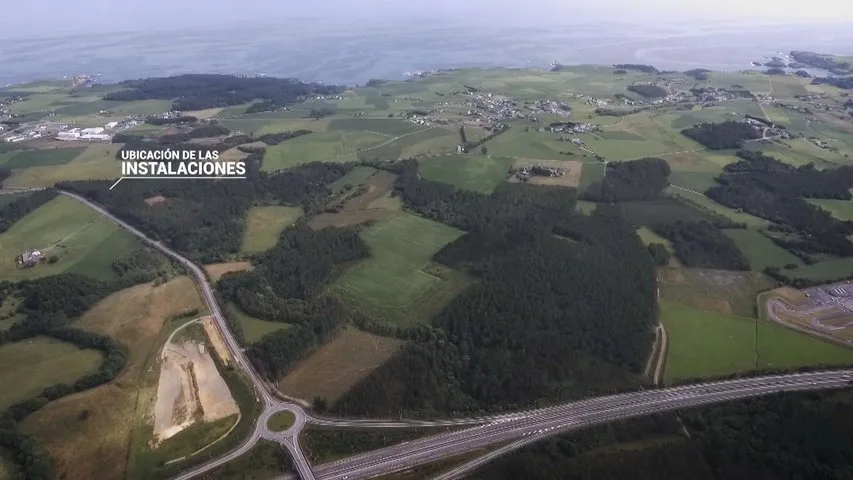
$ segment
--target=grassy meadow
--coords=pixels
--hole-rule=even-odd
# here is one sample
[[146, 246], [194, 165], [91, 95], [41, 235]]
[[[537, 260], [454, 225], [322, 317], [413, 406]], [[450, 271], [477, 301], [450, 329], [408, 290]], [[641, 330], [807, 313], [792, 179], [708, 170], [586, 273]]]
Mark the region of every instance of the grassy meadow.
[[[13, 281], [46, 276], [68, 271], [72, 271], [100, 279], [112, 278], [111, 262], [130, 254], [142, 246], [134, 237], [81, 203], [68, 197], [59, 196], [29, 214], [0, 235], [0, 279]], [[16, 257], [26, 250], [32, 248], [41, 249], [46, 257], [55, 256], [59, 259], [54, 263], [42, 262], [31, 268], [22, 268], [16, 264]]]
[[458, 238], [463, 233], [449, 226], [402, 212], [363, 231], [360, 235], [371, 249], [371, 257], [349, 268], [335, 283], [329, 291], [340, 296], [348, 303], [379, 319], [408, 326], [426, 320], [443, 306], [469, 282], [464, 274], [431, 263], [430, 259], [440, 248]]

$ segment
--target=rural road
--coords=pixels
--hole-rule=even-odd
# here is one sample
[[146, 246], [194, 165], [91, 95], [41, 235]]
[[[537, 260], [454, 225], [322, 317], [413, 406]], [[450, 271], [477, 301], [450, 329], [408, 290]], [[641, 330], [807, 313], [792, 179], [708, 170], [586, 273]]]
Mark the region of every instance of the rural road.
[[[794, 374], [751, 378], [642, 391], [592, 398], [541, 409], [470, 419], [439, 421], [412, 421], [324, 419], [309, 416], [299, 405], [279, 400], [270, 393], [265, 382], [252, 366], [229, 330], [210, 283], [201, 267], [159, 242], [155, 241], [95, 203], [75, 193], [60, 191], [94, 209], [143, 241], [184, 265], [196, 281], [213, 318], [238, 368], [249, 377], [259, 398], [263, 400], [263, 409], [250, 436], [234, 449], [220, 457], [193, 468], [178, 476], [175, 480], [186, 480], [222, 465], [247, 452], [262, 438], [279, 442], [291, 455], [298, 474], [302, 480], [327, 479], [355, 480], [396, 472], [485, 447], [511, 442], [496, 453], [490, 453], [449, 472], [442, 479], [457, 478], [499, 455], [550, 436], [577, 429], [632, 417], [786, 391], [816, 390], [848, 387], [853, 381], [853, 370]], [[376, 450], [312, 468], [304, 455], [298, 442], [298, 435], [306, 423], [339, 427], [383, 427], [457, 425], [478, 425], [469, 428], [423, 438]], [[267, 421], [273, 413], [290, 410], [295, 416], [295, 425], [283, 432], [271, 432], [267, 427]]]

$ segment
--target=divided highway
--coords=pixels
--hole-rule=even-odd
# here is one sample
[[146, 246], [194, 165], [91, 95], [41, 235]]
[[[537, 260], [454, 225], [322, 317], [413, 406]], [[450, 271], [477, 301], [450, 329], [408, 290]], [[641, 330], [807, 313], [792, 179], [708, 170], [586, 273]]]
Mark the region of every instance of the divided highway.
[[[471, 419], [427, 421], [350, 420], [318, 418], [308, 415], [299, 405], [276, 398], [264, 380], [254, 369], [230, 331], [206, 275], [200, 267], [160, 242], [155, 241], [95, 203], [77, 194], [61, 190], [61, 193], [82, 202], [139, 238], [185, 266], [194, 278], [236, 364], [251, 380], [259, 399], [263, 399], [263, 409], [250, 436], [230, 452], [181, 474], [175, 480], [187, 480], [233, 460], [249, 450], [262, 438], [278, 442], [291, 453], [298, 473], [302, 480], [361, 479], [397, 472], [485, 447], [503, 445], [497, 450], [454, 469], [438, 478], [442, 480], [457, 479], [498, 456], [539, 440], [568, 431], [637, 416], [728, 401], [780, 392], [844, 388], [853, 384], [853, 370], [793, 374], [751, 378], [642, 391], [592, 398], [541, 409]], [[410, 426], [474, 425], [470, 428], [423, 438], [354, 456], [312, 468], [299, 446], [298, 435], [306, 423], [334, 427], [388, 428]], [[292, 411], [296, 418], [294, 425], [285, 432], [272, 432], [266, 427], [270, 415], [283, 410]]]

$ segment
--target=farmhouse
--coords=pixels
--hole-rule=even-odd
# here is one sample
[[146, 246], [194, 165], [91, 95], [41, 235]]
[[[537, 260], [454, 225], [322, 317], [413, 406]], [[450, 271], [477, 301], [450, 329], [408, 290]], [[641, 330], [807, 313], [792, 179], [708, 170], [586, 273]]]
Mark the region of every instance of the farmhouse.
[[34, 265], [38, 263], [42, 257], [42, 252], [38, 250], [31, 249], [24, 252], [20, 257], [19, 263], [25, 267], [29, 267]]

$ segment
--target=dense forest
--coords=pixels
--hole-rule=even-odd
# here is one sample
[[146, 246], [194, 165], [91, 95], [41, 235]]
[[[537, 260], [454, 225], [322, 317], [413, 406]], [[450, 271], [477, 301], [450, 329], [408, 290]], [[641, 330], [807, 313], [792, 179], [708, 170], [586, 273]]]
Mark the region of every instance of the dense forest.
[[650, 65], [636, 64], [615, 64], [612, 66], [616, 69], [629, 70], [634, 70], [643, 72], [649, 74], [655, 74], [660, 73], [658, 69]]
[[451, 187], [418, 178], [416, 163], [399, 163], [397, 191], [408, 209], [430, 218], [468, 230], [468, 234], [443, 248], [433, 260], [478, 276], [478, 282], [454, 299], [429, 325], [407, 332], [408, 346], [331, 407], [332, 411], [353, 415], [376, 415], [472, 412], [527, 405], [539, 399], [561, 398], [636, 386], [640, 382], [638, 374], [648, 353], [651, 327], [656, 318], [654, 262], [628, 223], [614, 217], [575, 215], [572, 190], [505, 183], [489, 196], [456, 190]]
[[662, 414], [596, 427], [536, 443], [489, 463], [470, 477], [477, 480], [544, 479], [587, 480], [656, 480], [685, 479], [706, 480], [776, 480], [781, 478], [819, 480], [837, 480], [853, 478], [853, 460], [849, 454], [853, 449], [853, 433], [850, 420], [853, 416], [853, 395], [849, 392], [835, 392], [773, 395], [674, 414]]
[[664, 189], [669, 185], [668, 177], [671, 173], [669, 165], [666, 161], [658, 158], [646, 158], [640, 160], [621, 162], [611, 162], [607, 164], [607, 174], [602, 180], [592, 183], [582, 195], [582, 199], [597, 202], [616, 202], [632, 200], [647, 200], [661, 198]]
[[696, 68], [698, 69], [693, 69], [683, 72], [686, 75], [692, 77], [697, 80], [702, 81], [708, 80], [709, 76], [707, 75], [713, 71], [707, 69], [701, 68]]
[[831, 71], [838, 71], [845, 72], [851, 69], [851, 65], [847, 62], [838, 61], [830, 55], [820, 54], [807, 51], [791, 51], [790, 54], [795, 61], [812, 67], [819, 68]]
[[105, 95], [104, 100], [123, 101], [130, 101], [156, 99], [173, 101], [172, 110], [189, 111], [232, 106], [251, 102], [258, 99], [265, 100], [269, 106], [282, 106], [299, 101], [309, 96], [342, 93], [343, 87], [303, 82], [297, 79], [285, 79], [269, 77], [244, 77], [228, 75], [206, 74], [188, 74], [171, 77], [124, 81], [120, 85], [126, 89]]
[[667, 90], [661, 87], [656, 85], [640, 84], [632, 85], [627, 87], [627, 90], [638, 94], [644, 97], [649, 98], [662, 98], [667, 96]]
[[277, 145], [287, 140], [312, 133], [311, 130], [300, 129], [300, 130], [282, 132], [262, 135], [256, 139], [268, 145]]
[[58, 193], [53, 189], [46, 189], [23, 196], [0, 208], [0, 233], [4, 232], [9, 229], [12, 225], [30, 213], [56, 197]]
[[[152, 237], [164, 241], [174, 248], [203, 263], [216, 262], [238, 252], [242, 242], [247, 212], [253, 205], [267, 203], [299, 204], [309, 213], [320, 207], [329, 192], [326, 186], [350, 170], [352, 165], [325, 163], [312, 163], [272, 174], [260, 171], [261, 155], [255, 154], [246, 158], [248, 181], [201, 182], [190, 180], [124, 182], [119, 189], [108, 190], [109, 182], [91, 181], [61, 183], [60, 187], [79, 193], [107, 207], [116, 215], [133, 224]], [[158, 196], [166, 197], [166, 201], [151, 205], [145, 204], [145, 199]]]
[[834, 86], [841, 89], [846, 89], [848, 90], [853, 89], [853, 76], [847, 76], [845, 77], [816, 77], [812, 80], [811, 84], [825, 84]]
[[753, 126], [745, 122], [728, 120], [720, 123], [702, 123], [686, 129], [682, 130], [682, 134], [698, 142], [708, 148], [714, 150], [741, 148], [746, 140], [762, 138], [761, 132]]
[[847, 237], [853, 233], [853, 223], [836, 220], [827, 212], [807, 202], [803, 198], [822, 198], [851, 199], [850, 189], [853, 185], [853, 168], [845, 167], [818, 171], [812, 164], [794, 168], [760, 152], [740, 151], [737, 155], [742, 159], [725, 167], [724, 172], [717, 180], [718, 184], [705, 192], [710, 198], [733, 209], [739, 209], [756, 216], [790, 227], [794, 233], [801, 232], [801, 240], [790, 240], [789, 249], [848, 256], [853, 255], [853, 245]]
[[708, 268], [730, 270], [749, 270], [750, 266], [748, 261], [732, 240], [710, 222], [685, 222], [677, 221], [671, 224], [659, 224], [654, 227], [655, 232], [671, 241], [677, 258], [687, 267]]

